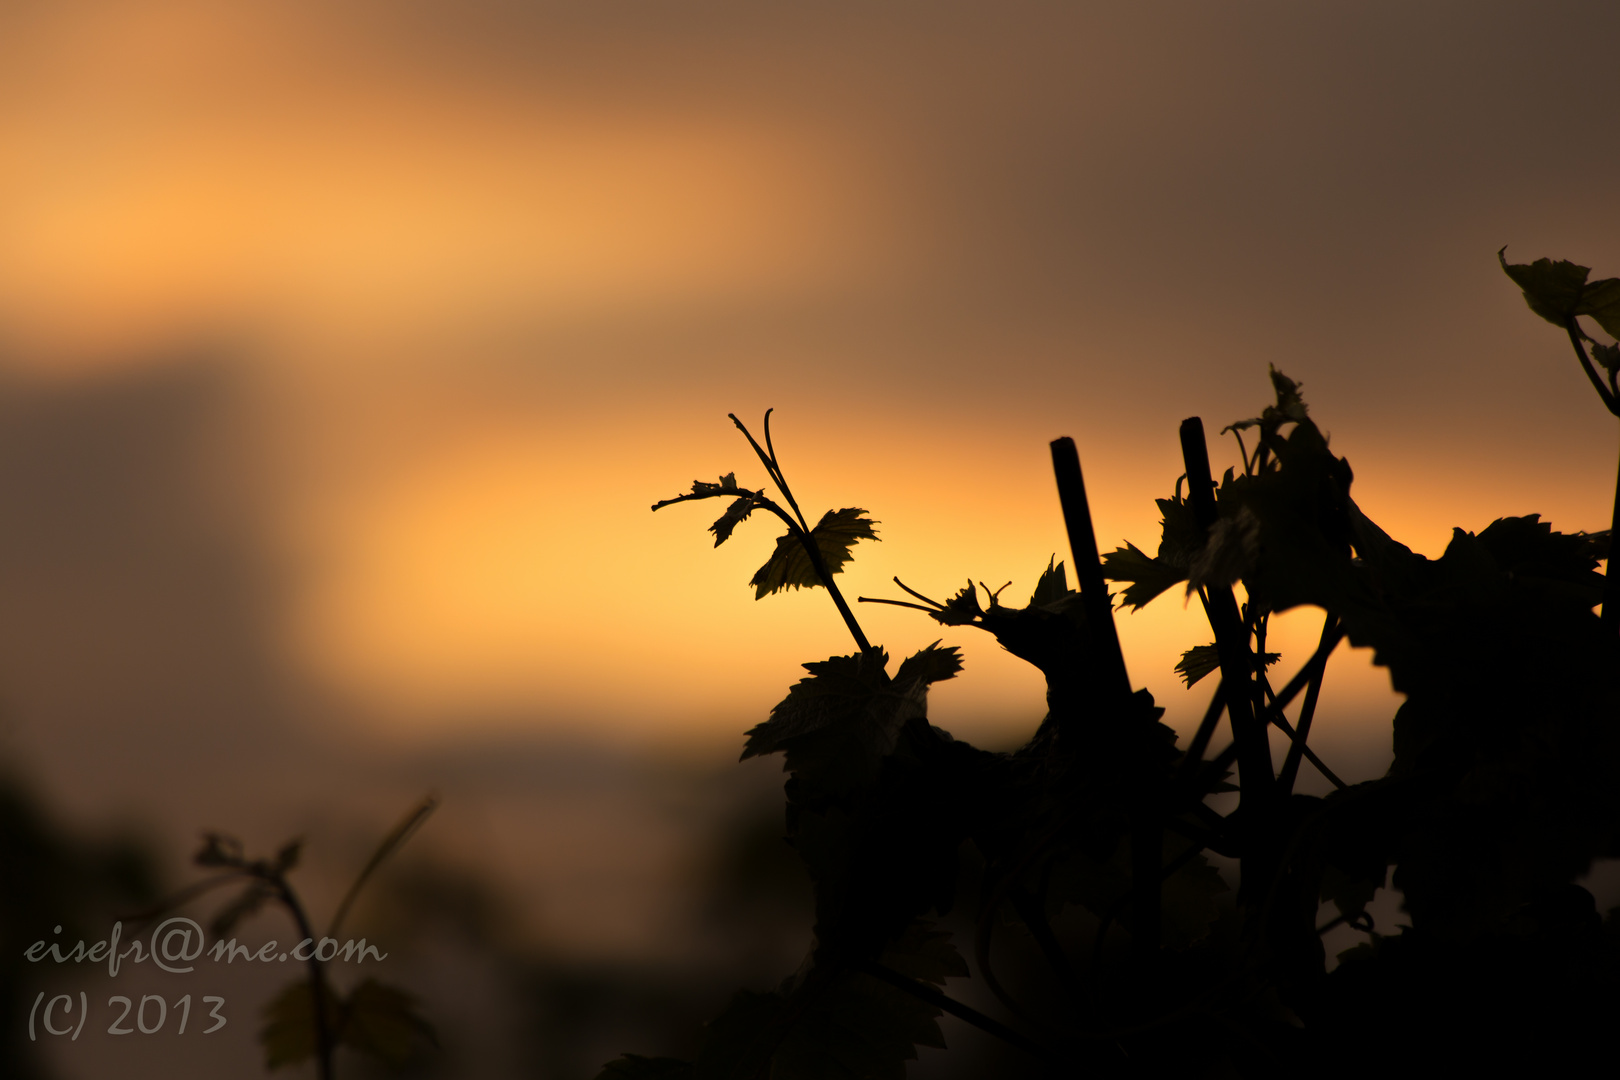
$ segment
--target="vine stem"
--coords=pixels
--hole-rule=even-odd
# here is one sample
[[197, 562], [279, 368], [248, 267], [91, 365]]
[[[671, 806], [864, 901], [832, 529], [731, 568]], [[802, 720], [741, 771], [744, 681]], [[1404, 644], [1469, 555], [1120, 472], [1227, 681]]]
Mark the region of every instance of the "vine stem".
[[764, 421], [764, 431], [769, 449], [762, 447], [736, 415], [728, 413], [728, 417], [744, 435], [793, 511], [792, 518], [777, 508], [776, 512], [787, 524], [791, 533], [799, 542], [817, 575], [826, 589], [863, 655], [875, 651], [850, 607], [835, 583], [807, 521], [799, 507], [787, 483], [770, 442], [769, 421], [771, 410], [767, 409]]
[[[1600, 610], [1600, 625], [1611, 635], [1620, 632], [1620, 574], [1616, 570], [1616, 564], [1620, 559], [1620, 467], [1617, 467], [1616, 491], [1611, 518], [1610, 538], [1605, 570], [1605, 581]], [[1606, 386], [1592, 362], [1582, 341], [1584, 336], [1574, 315], [1567, 319], [1566, 328], [1571, 344], [1584, 371], [1606, 407], [1613, 415], [1620, 416], [1620, 398], [1610, 386]]]
[[[333, 1033], [329, 1028], [326, 1004], [326, 986], [317, 947], [307, 959], [316, 1042], [318, 1074], [320, 1080], [331, 1080], [334, 1048]], [[293, 918], [303, 938], [314, 941], [314, 935], [308, 918], [291, 887], [279, 872], [268, 878], [277, 891], [281, 902]]]
[[[1266, 728], [1255, 715], [1251, 689], [1255, 684], [1254, 669], [1245, 628], [1230, 587], [1207, 588], [1209, 618], [1215, 634], [1227, 710], [1238, 751], [1241, 797], [1255, 819], [1264, 820], [1276, 785]], [[1192, 416], [1181, 423], [1180, 437], [1188, 482], [1188, 495], [1197, 522], [1207, 541], [1218, 516], [1202, 418]]]
[[1205, 713], [1184, 756], [1179, 773], [1186, 778], [1194, 775], [1202, 762], [1220, 718], [1225, 709], [1224, 690], [1224, 679], [1218, 677], [1216, 687]]
[[[1317, 652], [1311, 659], [1312, 670], [1296, 728], [1297, 732], [1291, 745], [1278, 778], [1278, 785], [1285, 795], [1291, 793], [1297, 777], [1301, 761], [1307, 748], [1306, 744], [1325, 672], [1326, 658], [1322, 652], [1333, 642], [1338, 623], [1338, 617], [1330, 611], [1325, 617]], [[1337, 786], [1344, 787], [1341, 781]]]
[[330, 925], [328, 934], [335, 938], [339, 928], [363, 887], [378, 867], [403, 845], [437, 807], [440, 799], [435, 795], [429, 794], [401, 819], [395, 827], [383, 840], [341, 901]]
[[1605, 581], [1600, 616], [1601, 625], [1611, 636], [1620, 631], [1620, 569], [1616, 568], [1620, 560], [1620, 465], [1617, 465], [1616, 488], [1612, 514], [1609, 544], [1605, 570]]
[[1575, 317], [1571, 315], [1566, 324], [1566, 329], [1573, 347], [1585, 373], [1598, 393], [1605, 406], [1612, 413], [1620, 417], [1620, 402], [1598, 374], [1582, 342], [1584, 336]]

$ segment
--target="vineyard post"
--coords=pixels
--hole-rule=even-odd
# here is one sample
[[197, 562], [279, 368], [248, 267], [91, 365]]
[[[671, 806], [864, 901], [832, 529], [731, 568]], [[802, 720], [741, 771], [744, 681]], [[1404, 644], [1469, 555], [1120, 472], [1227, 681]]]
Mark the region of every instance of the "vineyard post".
[[[1104, 692], [1109, 696], [1105, 715], [1110, 723], [1132, 723], [1131, 685], [1113, 616], [1111, 599], [1107, 589], [1076, 446], [1072, 438], [1064, 436], [1050, 444], [1056, 482], [1085, 616], [1095, 635], [1105, 671]], [[1155, 793], [1142, 790], [1131, 830], [1133, 945], [1139, 959], [1148, 960], [1157, 954], [1161, 937], [1161, 885], [1163, 827], [1157, 816]]]

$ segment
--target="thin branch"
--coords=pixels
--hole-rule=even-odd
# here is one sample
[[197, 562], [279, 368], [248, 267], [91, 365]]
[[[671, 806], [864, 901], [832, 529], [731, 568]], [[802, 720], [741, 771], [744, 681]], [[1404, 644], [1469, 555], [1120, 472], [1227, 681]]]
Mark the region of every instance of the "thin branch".
[[1285, 686], [1283, 690], [1272, 696], [1270, 709], [1278, 713], [1289, 705], [1301, 690], [1305, 689], [1317, 665], [1325, 665], [1332, 652], [1347, 634], [1341, 623], [1335, 629], [1330, 638], [1325, 638], [1320, 642], [1317, 650]]
[[[1278, 727], [1291, 741], [1291, 750], [1297, 747], [1304, 758], [1312, 763], [1324, 777], [1342, 791], [1349, 786], [1333, 772], [1305, 742], [1303, 738], [1287, 720], [1279, 707], [1269, 711], [1268, 718], [1272, 724]], [[1314, 711], [1314, 700], [1310, 702]]]
[[770, 446], [769, 420], [773, 409], [767, 409], [764, 415], [764, 431], [767, 447], [762, 448], [742, 422], [733, 414], [727, 414], [738, 428], [745, 436], [765, 467], [772, 482], [776, 484], [795, 513], [802, 527], [808, 531], [809, 526], [796, 504], [787, 485], [773, 446]]
[[1187, 750], [1181, 768], [1185, 775], [1196, 770], [1218, 725], [1225, 707], [1224, 696], [1224, 679], [1219, 679], [1205, 714]]
[[1235, 426], [1228, 429], [1239, 443], [1240, 449], [1240, 453], [1245, 469], [1245, 475], [1252, 475], [1251, 462], [1246, 447], [1239, 430]]
[[[1315, 669], [1309, 681], [1305, 700], [1302, 706], [1297, 726], [1298, 736], [1291, 745], [1278, 779], [1279, 786], [1285, 794], [1291, 793], [1297, 778], [1300, 762], [1304, 753], [1325, 672], [1325, 662], [1318, 665], [1312, 663]], [[1320, 652], [1333, 636], [1338, 624], [1338, 617], [1330, 611], [1325, 617], [1317, 651]]]
[[328, 936], [336, 937], [338, 929], [363, 887], [375, 871], [412, 836], [438, 806], [439, 802], [437, 795], [429, 793], [402, 818], [382, 841], [340, 902], [331, 922]]
[[873, 603], [908, 608], [932, 614], [936, 609], [930, 608], [923, 605], [908, 602], [882, 598], [871, 598], [863, 596], [857, 596], [857, 603]]
[[242, 868], [228, 871], [185, 887], [154, 905], [126, 917], [124, 921], [128, 921], [138, 928], [165, 912], [181, 905], [217, 887], [247, 877], [255, 876], [248, 869]]
[[1620, 564], [1620, 529], [1620, 468], [1617, 468], [1616, 489], [1612, 515], [1608, 550], [1605, 569], [1605, 579], [1600, 612], [1600, 623], [1612, 637], [1620, 628]]
[[807, 530], [809, 529], [808, 522], [804, 517], [785, 479], [785, 473], [782, 469], [772, 443], [770, 428], [770, 419], [773, 409], [767, 409], [763, 421], [764, 435], [777, 482], [785, 498]]
[[943, 610], [944, 605], [934, 600], [907, 586], [896, 575], [892, 580], [899, 587], [908, 594], [921, 601], [932, 606], [935, 610]]
[[1566, 325], [1566, 329], [1583, 369], [1608, 410], [1615, 415], [1620, 416], [1620, 401], [1604, 383], [1589, 357], [1582, 340], [1584, 336], [1575, 317], [1570, 316]]
[[[762, 447], [743, 423], [731, 412], [728, 416], [745, 437], [766, 469], [770, 478], [787, 497], [787, 489], [774, 453], [769, 453]], [[802, 514], [798, 514], [800, 524], [807, 532], [809, 527]], [[767, 421], [771, 410], [766, 410]], [[789, 504], [793, 505], [790, 495]]]
[[824, 585], [862, 653], [869, 653], [875, 651], [835, 582], [823, 559], [817, 543], [809, 533], [800, 533], [799, 539], [817, 574]]
[[655, 512], [665, 507], [679, 503], [722, 497], [734, 499], [747, 496], [753, 498], [762, 506], [769, 499], [762, 493], [743, 488], [727, 489], [714, 485], [712, 490], [690, 492], [660, 501], [652, 505], [651, 510]]

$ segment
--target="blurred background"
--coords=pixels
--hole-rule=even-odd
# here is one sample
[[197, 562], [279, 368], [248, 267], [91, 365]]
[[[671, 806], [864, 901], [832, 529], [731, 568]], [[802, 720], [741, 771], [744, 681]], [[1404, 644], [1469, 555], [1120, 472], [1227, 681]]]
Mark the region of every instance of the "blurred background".
[[[390, 823], [429, 789], [444, 805], [369, 894], [354, 926], [391, 952], [383, 977], [416, 993], [445, 1044], [421, 1075], [585, 1077], [620, 1051], [685, 1053], [735, 986], [768, 986], [796, 967], [808, 938], [808, 897], [780, 835], [780, 762], [734, 763], [742, 740], [811, 661], [852, 649], [836, 612], [819, 591], [755, 600], [746, 583], [775, 540], [764, 520], [713, 551], [709, 507], [647, 508], [702, 478], [765, 479], [726, 413], [754, 422], [773, 406], [775, 443], [806, 512], [860, 505], [882, 523], [844, 575], [849, 595], [897, 596], [891, 577], [940, 598], [973, 577], [1021, 604], [1051, 555], [1068, 559], [1046, 443], [1067, 433], [1079, 443], [1101, 544], [1156, 544], [1156, 507], [1180, 473], [1176, 424], [1199, 413], [1212, 432], [1268, 402], [1268, 363], [1301, 381], [1315, 416], [1356, 470], [1356, 499], [1387, 531], [1428, 555], [1499, 516], [1539, 513], [1563, 530], [1607, 528], [1617, 436], [1558, 332], [1530, 314], [1495, 260], [1554, 256], [1620, 275], [1616, 71], [1598, 45], [1620, 32], [1620, 9], [1604, 3], [1233, 3], [547, 4], [525, 0], [11, 0], [0, 6], [0, 763], [5, 785], [7, 1075], [254, 1075], [259, 1010], [286, 974], [170, 977], [167, 993], [226, 994], [235, 1020], [219, 1037], [25, 1043], [23, 1012], [40, 989], [107, 994], [106, 979], [14, 959], [59, 922], [95, 941], [119, 914], [191, 879], [200, 829], [238, 834], [253, 855], [306, 835], [299, 887], [323, 919]], [[995, 750], [1018, 746], [1044, 712], [1040, 678], [988, 641], [953, 632], [967, 670], [934, 692], [933, 721]], [[1313, 742], [1350, 779], [1383, 771], [1396, 695], [1362, 652], [1334, 658]], [[1170, 596], [1120, 622], [1132, 674], [1185, 730], [1207, 702], [1171, 673], [1180, 651], [1209, 639], [1201, 617]], [[868, 634], [901, 657], [942, 635], [917, 612], [864, 606]], [[1286, 669], [1308, 656], [1319, 626], [1302, 612], [1276, 630]], [[290, 931], [268, 911], [240, 931], [255, 943]], [[1229, 439], [1211, 446], [1218, 469], [1238, 461]]]

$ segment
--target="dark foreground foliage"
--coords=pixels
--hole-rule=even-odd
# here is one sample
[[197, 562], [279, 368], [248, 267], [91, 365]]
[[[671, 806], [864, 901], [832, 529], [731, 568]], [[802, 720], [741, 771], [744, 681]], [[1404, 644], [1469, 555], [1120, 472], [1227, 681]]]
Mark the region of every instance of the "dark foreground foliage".
[[[1576, 878], [1620, 851], [1620, 601], [1599, 568], [1613, 534], [1558, 533], [1536, 516], [1499, 519], [1477, 534], [1458, 530], [1437, 560], [1411, 552], [1357, 508], [1349, 463], [1332, 453], [1293, 380], [1273, 370], [1274, 404], [1229, 428], [1243, 448], [1243, 469], [1212, 479], [1201, 421], [1181, 426], [1186, 473], [1160, 506], [1163, 532], [1153, 553], [1130, 544], [1098, 557], [1073, 442], [1052, 444], [1079, 589], [1055, 559], [1021, 608], [972, 583], [940, 602], [901, 585], [913, 606], [944, 627], [982, 629], [1046, 676], [1049, 712], [1026, 745], [1009, 755], [978, 750], [927, 722], [927, 687], [960, 671], [957, 650], [934, 643], [896, 665], [867, 639], [833, 579], [858, 540], [876, 536], [864, 509], [830, 511], [812, 528], [791, 493], [771, 445], [748, 437], [783, 501], [724, 476], [662, 504], [723, 497], [716, 546], [757, 509], [781, 518], [788, 530], [751, 583], [760, 597], [787, 587], [826, 586], [858, 648], [817, 662], [747, 739], [743, 756], [782, 752], [787, 772], [787, 835], [815, 882], [815, 946], [800, 969], [772, 991], [738, 993], [691, 1061], [626, 1055], [604, 1067], [602, 1078], [692, 1080], [900, 1078], [918, 1046], [943, 1046], [937, 1017], [948, 1011], [1021, 1050], [1030, 1076], [1354, 1074], [1399, 1064], [1481, 1074], [1556, 1075], [1608, 1053], [1620, 1004], [1620, 915], [1603, 919]], [[1340, 642], [1370, 648], [1406, 700], [1393, 718], [1394, 762], [1383, 778], [1347, 786], [1307, 746], [1327, 659]], [[1202, 726], [1181, 746], [1146, 690], [1132, 690], [1114, 629], [1112, 599], [1134, 610], [1167, 593], [1200, 599], [1215, 639], [1189, 649], [1178, 670], [1188, 682], [1219, 676]], [[1579, 315], [1620, 330], [1620, 280], [1588, 283], [1585, 268], [1547, 261], [1506, 268], [1536, 313], [1563, 327], [1605, 404], [1616, 411], [1620, 351], [1588, 343]], [[1323, 613], [1320, 647], [1277, 687], [1265, 645], [1269, 615], [1305, 605]], [[971, 967], [933, 920], [965, 907], [973, 923], [972, 972], [1000, 1002], [994, 1016], [966, 1006], [941, 988]], [[994, 936], [1026, 934], [1049, 970], [1009, 991], [991, 963]], [[1401, 889], [1410, 926], [1391, 936], [1375, 933], [1365, 906], [1386, 883]], [[1329, 974], [1321, 934], [1345, 922], [1369, 932]], [[1294, 790], [1306, 766], [1334, 782], [1325, 798]], [[977, 895], [959, 895], [963, 860], [979, 868]], [[1235, 867], [1235, 895], [1208, 859], [1211, 852]], [[1291, 747], [1275, 761], [1267, 734], [1274, 725]], [[1235, 790], [1237, 807], [1221, 814], [1209, 798]]]

